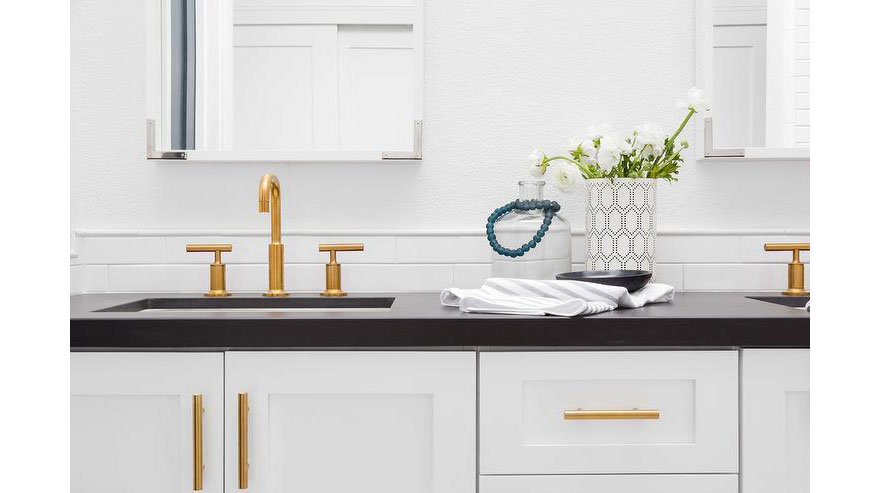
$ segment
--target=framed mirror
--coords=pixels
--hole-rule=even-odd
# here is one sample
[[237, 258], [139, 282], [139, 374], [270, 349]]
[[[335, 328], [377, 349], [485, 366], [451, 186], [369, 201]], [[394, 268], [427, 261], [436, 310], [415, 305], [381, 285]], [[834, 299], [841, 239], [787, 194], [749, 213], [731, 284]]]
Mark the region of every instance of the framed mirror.
[[214, 161], [337, 161], [421, 160], [421, 134], [423, 111], [423, 0], [148, 0], [147, 5], [147, 159]]
[[696, 36], [696, 72], [697, 86], [706, 90], [710, 97], [711, 107], [698, 127], [698, 156], [705, 159], [721, 158], [809, 160], [810, 129], [809, 118], [810, 107], [809, 0], [709, 0], [695, 2]]

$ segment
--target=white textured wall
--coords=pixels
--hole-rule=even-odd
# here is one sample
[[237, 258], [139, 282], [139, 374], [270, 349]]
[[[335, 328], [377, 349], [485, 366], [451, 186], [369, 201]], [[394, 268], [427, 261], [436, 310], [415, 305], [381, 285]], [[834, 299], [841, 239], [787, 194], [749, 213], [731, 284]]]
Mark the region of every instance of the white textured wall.
[[[561, 144], [594, 121], [626, 126], [650, 119], [670, 127], [676, 123], [675, 103], [694, 81], [693, 2], [638, 0], [611, 2], [601, 0], [505, 1], [426, 0], [425, 125], [423, 163], [277, 165], [259, 164], [160, 164], [144, 161], [144, 23], [139, 1], [74, 0], [71, 8], [72, 225], [75, 230], [114, 229], [201, 229], [264, 228], [268, 218], [256, 213], [256, 186], [261, 173], [272, 171], [284, 179], [286, 228], [353, 229], [480, 228], [488, 211], [513, 196], [525, 156], [533, 146]], [[660, 229], [808, 229], [808, 166], [794, 163], [732, 164], [695, 163], [690, 156], [678, 185], [661, 187]], [[562, 198], [564, 212], [576, 227], [583, 225], [583, 191]]]
[[[71, 223], [76, 232], [168, 230], [201, 231], [259, 230], [268, 228], [268, 216], [256, 212], [257, 182], [262, 173], [272, 172], [282, 178], [285, 234], [311, 230], [425, 231], [433, 229], [479, 231], [489, 210], [514, 197], [517, 180], [524, 177], [524, 158], [535, 145], [561, 145], [592, 123], [606, 122], [625, 128], [649, 119], [672, 128], [681, 118], [675, 104], [694, 82], [694, 1], [520, 0], [426, 0], [424, 161], [420, 163], [329, 164], [209, 164], [145, 162], [144, 157], [144, 82], [145, 28], [141, 1], [73, 0], [71, 7]], [[689, 155], [678, 185], [660, 187], [660, 231], [730, 231], [757, 230], [769, 233], [808, 232], [809, 166], [803, 163], [697, 163]], [[584, 228], [583, 190], [567, 196], [552, 192], [576, 230]], [[693, 262], [713, 262], [712, 257], [695, 249]], [[102, 264], [91, 251], [89, 264]], [[748, 275], [736, 287], [749, 287]]]

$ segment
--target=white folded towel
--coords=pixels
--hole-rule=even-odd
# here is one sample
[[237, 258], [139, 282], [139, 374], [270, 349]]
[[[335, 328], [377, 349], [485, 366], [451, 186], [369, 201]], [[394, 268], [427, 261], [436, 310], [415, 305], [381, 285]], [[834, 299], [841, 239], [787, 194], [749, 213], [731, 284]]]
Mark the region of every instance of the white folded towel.
[[633, 293], [629, 293], [626, 288], [578, 281], [560, 280], [534, 280], [499, 278], [489, 278], [480, 289], [449, 288], [441, 291], [440, 302], [445, 306], [457, 306], [461, 311], [476, 313], [491, 313], [521, 315], [542, 315], [573, 316], [594, 314], [613, 310], [619, 307], [632, 308], [642, 307], [646, 304], [672, 301], [674, 294], [674, 287], [665, 284], [651, 283]]

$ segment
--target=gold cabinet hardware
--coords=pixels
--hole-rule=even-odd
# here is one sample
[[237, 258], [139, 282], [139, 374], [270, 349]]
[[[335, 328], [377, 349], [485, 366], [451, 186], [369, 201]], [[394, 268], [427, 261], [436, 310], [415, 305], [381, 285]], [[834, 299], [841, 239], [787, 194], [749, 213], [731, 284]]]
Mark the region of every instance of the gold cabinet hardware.
[[214, 260], [210, 267], [210, 290], [204, 294], [210, 297], [219, 297], [230, 296], [226, 289], [226, 280], [225, 276], [226, 270], [226, 266], [222, 263], [221, 252], [232, 252], [232, 244], [186, 244], [186, 252], [203, 252], [214, 253]]
[[275, 175], [266, 174], [261, 177], [259, 186], [258, 211], [262, 213], [271, 212], [271, 235], [268, 253], [269, 275], [269, 287], [263, 296], [289, 296], [284, 289], [284, 247], [281, 241], [281, 191], [279, 181]]
[[588, 410], [576, 409], [574, 410], [563, 410], [563, 416], [565, 420], [653, 420], [661, 418], [659, 410], [653, 409], [610, 410]]
[[193, 419], [193, 490], [200, 491], [203, 489], [203, 476], [204, 472], [203, 449], [203, 415], [204, 411], [202, 394], [193, 394], [193, 407], [192, 411]]
[[792, 260], [788, 265], [788, 288], [781, 293], [787, 296], [808, 296], [810, 293], [804, 289], [805, 285], [804, 276], [804, 265], [800, 260], [800, 251], [810, 251], [810, 243], [767, 243], [763, 246], [765, 251], [792, 251], [793, 256]]
[[248, 484], [248, 414], [249, 410], [248, 403], [248, 393], [239, 393], [238, 398], [238, 489], [248, 489]]
[[319, 252], [330, 252], [330, 260], [325, 266], [326, 283], [325, 288], [321, 295], [334, 297], [339, 296], [345, 296], [348, 294], [341, 290], [341, 264], [337, 263], [336, 253], [339, 251], [363, 251], [365, 246], [361, 243], [354, 243], [350, 244], [319, 244], [318, 248]]

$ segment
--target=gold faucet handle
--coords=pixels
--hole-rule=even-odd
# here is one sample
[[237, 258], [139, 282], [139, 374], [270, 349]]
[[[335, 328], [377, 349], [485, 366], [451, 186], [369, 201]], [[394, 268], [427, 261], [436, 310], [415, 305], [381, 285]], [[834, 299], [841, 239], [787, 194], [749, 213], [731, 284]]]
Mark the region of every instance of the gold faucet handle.
[[810, 243], [767, 243], [763, 245], [765, 251], [791, 251], [793, 256], [792, 261], [788, 263], [788, 289], [782, 292], [783, 295], [792, 296], [807, 296], [811, 293], [805, 289], [804, 272], [804, 265], [800, 260], [800, 251], [810, 251]]
[[319, 244], [318, 248], [319, 252], [330, 252], [330, 257], [329, 262], [325, 265], [326, 283], [325, 290], [320, 294], [323, 296], [345, 296], [348, 294], [341, 290], [341, 264], [337, 263], [336, 253], [339, 251], [363, 251], [365, 246], [361, 243], [351, 243], [347, 244]]
[[226, 266], [222, 262], [221, 253], [227, 252], [232, 252], [232, 244], [186, 244], [186, 252], [209, 253], [214, 253], [214, 261], [210, 266], [210, 290], [204, 294], [210, 297], [220, 297], [229, 296], [226, 286], [225, 278]]
[[799, 255], [800, 251], [810, 251], [810, 243], [764, 243], [764, 251], [793, 251], [793, 262], [799, 262]]

